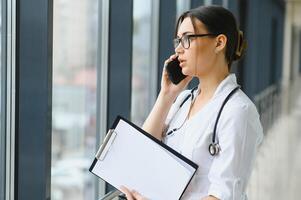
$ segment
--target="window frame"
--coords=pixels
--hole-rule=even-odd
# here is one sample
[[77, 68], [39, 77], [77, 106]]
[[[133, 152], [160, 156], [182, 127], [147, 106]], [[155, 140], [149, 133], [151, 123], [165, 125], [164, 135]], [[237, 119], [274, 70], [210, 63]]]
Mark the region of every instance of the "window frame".
[[1, 58], [0, 77], [1, 75], [0, 82], [1, 80], [0, 87], [0, 99], [1, 97], [0, 103], [1, 101], [0, 110], [0, 120], [1, 118], [0, 125], [0, 177], [4, 177], [0, 179], [0, 199], [4, 199], [4, 198], [6, 194], [6, 161], [6, 88], [6, 67], [5, 69], [6, 63], [6, 10], [6, 1], [1, 1], [1, 10], [0, 12], [1, 16], [0, 21], [1, 19], [1, 44], [0, 42], [1, 48]]
[[[108, 54], [109, 42], [108, 44], [109, 36], [109, 7], [110, 5], [109, 0], [99, 1], [99, 8], [98, 27], [99, 31], [98, 40], [98, 54], [100, 55], [97, 60], [97, 103], [97, 110], [96, 116], [97, 120], [96, 131], [96, 149], [100, 146], [105, 136], [107, 129], [107, 122], [108, 86], [108, 75], [109, 71], [108, 66]], [[105, 191], [106, 183], [95, 176], [95, 196], [100, 197], [105, 195]]]
[[[11, 177], [14, 190], [12, 199], [21, 200], [29, 199], [33, 200], [50, 199], [51, 177], [51, 124], [52, 118], [52, 40], [53, 0], [37, 1], [31, 0], [25, 1], [17, 1], [13, 0], [12, 9], [16, 11], [12, 15], [12, 21], [16, 26], [11, 28], [15, 31], [12, 41], [12, 48], [15, 48], [15, 55], [11, 59], [13, 69], [11, 73], [12, 79], [12, 92], [15, 96], [11, 97], [12, 104], [11, 113], [16, 116], [11, 116], [11, 140], [15, 145], [11, 152], [14, 154], [13, 160], [14, 172], [13, 177]], [[35, 12], [31, 12], [34, 8]]]
[[14, 199], [15, 185], [15, 170], [15, 126], [15, 84], [16, 80], [15, 75], [15, 66], [16, 48], [15, 44], [16, 34], [16, 0], [12, 0], [8, 1], [2, 1], [2, 13], [3, 33], [1, 36], [2, 42], [1, 46], [2, 50], [2, 57], [1, 66], [6, 66], [0, 70], [2, 70], [1, 79], [2, 82], [1, 95], [3, 99], [1, 107], [4, 108], [3, 116], [3, 121], [1, 121], [1, 130], [3, 141], [4, 153], [5, 161], [3, 167], [4, 176], [3, 180], [5, 184], [3, 194], [6, 200]]

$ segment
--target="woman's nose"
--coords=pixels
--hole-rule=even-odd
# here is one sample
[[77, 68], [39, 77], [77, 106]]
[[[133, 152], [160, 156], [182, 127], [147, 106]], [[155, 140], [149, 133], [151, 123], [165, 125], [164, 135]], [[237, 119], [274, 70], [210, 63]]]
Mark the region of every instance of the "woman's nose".
[[175, 46], [175, 53], [178, 54], [183, 53], [184, 50], [180, 42], [176, 48]]

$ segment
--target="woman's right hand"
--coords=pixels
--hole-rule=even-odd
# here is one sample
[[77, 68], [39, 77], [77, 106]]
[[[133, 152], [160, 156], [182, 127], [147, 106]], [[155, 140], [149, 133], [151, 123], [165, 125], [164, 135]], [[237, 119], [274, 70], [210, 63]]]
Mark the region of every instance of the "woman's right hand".
[[148, 200], [147, 198], [143, 196], [139, 193], [137, 191], [133, 190], [132, 191], [125, 187], [126, 186], [121, 186], [120, 189], [126, 196], [127, 200]]
[[142, 127], [145, 131], [151, 134], [159, 140], [162, 140], [165, 127], [165, 122], [168, 115], [168, 113], [172, 105], [176, 98], [179, 94], [187, 85], [191, 80], [193, 78], [187, 76], [186, 78], [176, 85], [171, 82], [168, 76], [166, 69], [166, 65], [171, 61], [174, 59], [176, 59], [176, 55], [172, 55], [169, 59], [166, 60], [164, 64], [165, 64], [162, 74], [161, 83], [161, 90], [151, 111], [144, 123]]
[[176, 85], [171, 82], [168, 76], [168, 73], [166, 69], [167, 64], [178, 57], [176, 56], [178, 55], [174, 54], [170, 56], [169, 59], [165, 60], [162, 74], [161, 85], [161, 92], [163, 92], [165, 94], [171, 95], [176, 97], [188, 84], [192, 79], [194, 77], [188, 76]]

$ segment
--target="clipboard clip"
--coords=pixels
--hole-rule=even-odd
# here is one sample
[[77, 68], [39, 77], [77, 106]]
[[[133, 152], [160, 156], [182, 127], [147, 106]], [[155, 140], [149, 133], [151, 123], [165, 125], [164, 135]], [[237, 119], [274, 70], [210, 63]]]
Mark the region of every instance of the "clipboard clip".
[[95, 156], [98, 160], [102, 160], [104, 159], [112, 144], [117, 134], [114, 129], [109, 129], [108, 133], [107, 133], [105, 138], [102, 144], [97, 152]]

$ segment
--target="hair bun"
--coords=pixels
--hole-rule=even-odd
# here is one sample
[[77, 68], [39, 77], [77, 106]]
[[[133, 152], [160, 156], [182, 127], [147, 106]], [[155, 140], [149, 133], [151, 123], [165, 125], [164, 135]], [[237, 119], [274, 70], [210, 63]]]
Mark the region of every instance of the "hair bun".
[[235, 61], [239, 59], [243, 56], [247, 46], [247, 43], [243, 36], [243, 32], [240, 30], [238, 30], [238, 40], [236, 48], [233, 59]]

